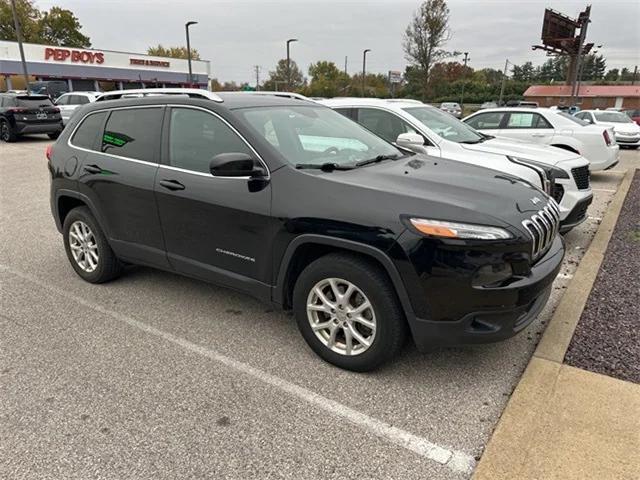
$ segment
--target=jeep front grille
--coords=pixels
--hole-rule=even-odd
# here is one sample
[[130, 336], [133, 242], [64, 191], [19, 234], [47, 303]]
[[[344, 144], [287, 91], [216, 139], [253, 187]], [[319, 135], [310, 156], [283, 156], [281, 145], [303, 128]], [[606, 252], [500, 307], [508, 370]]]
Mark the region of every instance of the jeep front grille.
[[524, 227], [532, 237], [532, 246], [531, 250], [532, 260], [534, 261], [541, 257], [550, 247], [559, 229], [560, 217], [560, 211], [556, 202], [552, 198], [549, 203], [543, 208], [529, 218], [522, 221]]

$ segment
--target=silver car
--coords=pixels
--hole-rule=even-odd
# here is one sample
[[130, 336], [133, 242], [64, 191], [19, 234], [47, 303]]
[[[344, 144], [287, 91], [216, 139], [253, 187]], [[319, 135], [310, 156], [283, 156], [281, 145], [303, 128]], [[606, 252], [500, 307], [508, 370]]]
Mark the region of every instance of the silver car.
[[440, 110], [444, 111], [452, 115], [456, 118], [461, 119], [462, 117], [462, 110], [459, 104], [458, 103], [450, 102], [444, 102], [446, 103], [441, 103], [440, 107]]

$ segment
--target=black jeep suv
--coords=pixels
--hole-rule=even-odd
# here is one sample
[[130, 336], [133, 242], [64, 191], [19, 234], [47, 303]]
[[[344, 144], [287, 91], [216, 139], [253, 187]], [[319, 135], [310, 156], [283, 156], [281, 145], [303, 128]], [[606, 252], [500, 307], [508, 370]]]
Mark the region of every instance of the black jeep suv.
[[0, 139], [6, 142], [13, 142], [22, 134], [44, 133], [53, 139], [57, 138], [63, 128], [62, 119], [59, 109], [53, 105], [48, 96], [38, 95], [16, 94], [0, 93]]
[[[336, 365], [359, 372], [372, 369], [397, 354], [408, 331], [420, 349], [447, 345], [499, 341], [524, 329], [544, 306], [565, 251], [558, 230], [558, 208], [552, 198], [514, 176], [457, 162], [415, 154], [399, 149], [331, 109], [303, 99], [251, 94], [216, 94], [186, 90], [175, 96], [171, 90], [143, 94], [128, 91], [105, 97], [79, 110], [48, 154], [51, 177], [51, 208], [71, 265], [84, 280], [98, 284], [119, 276], [125, 264], [140, 264], [176, 272], [236, 289], [294, 311], [302, 336], [319, 356]], [[142, 98], [107, 99], [145, 94]]]

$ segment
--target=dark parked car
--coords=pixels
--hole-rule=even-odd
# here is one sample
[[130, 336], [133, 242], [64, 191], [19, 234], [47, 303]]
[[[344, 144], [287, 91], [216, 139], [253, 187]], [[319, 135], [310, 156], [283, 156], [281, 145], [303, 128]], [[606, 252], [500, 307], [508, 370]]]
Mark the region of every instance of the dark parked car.
[[47, 80], [45, 81], [29, 82], [29, 88], [30, 92], [34, 94], [45, 95], [49, 96], [54, 101], [63, 94], [69, 92], [69, 87], [67, 82], [62, 80]]
[[44, 133], [53, 139], [57, 138], [63, 128], [60, 110], [53, 105], [49, 97], [40, 95], [12, 94], [0, 93], [0, 138], [6, 142], [14, 142], [20, 135], [29, 134]]
[[226, 95], [187, 89], [177, 96], [147, 89], [144, 98], [113, 99], [133, 92], [111, 93], [80, 109], [48, 153], [51, 176], [51, 208], [72, 267], [86, 282], [101, 283], [119, 276], [125, 263], [146, 265], [221, 284], [294, 311], [300, 331], [312, 349], [324, 359], [343, 368], [359, 371], [371, 370], [396, 355], [408, 331], [420, 349], [503, 340], [524, 329], [544, 306], [565, 251], [558, 230], [558, 208], [554, 201], [525, 181], [496, 171], [401, 150], [329, 108], [305, 100], [253, 94]]

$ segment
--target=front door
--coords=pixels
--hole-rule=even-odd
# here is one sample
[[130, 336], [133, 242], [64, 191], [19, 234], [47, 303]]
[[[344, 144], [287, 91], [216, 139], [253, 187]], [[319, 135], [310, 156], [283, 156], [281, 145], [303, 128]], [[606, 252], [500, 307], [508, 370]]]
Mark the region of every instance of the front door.
[[252, 180], [242, 177], [223, 177], [210, 175], [209, 164], [214, 156], [223, 153], [246, 153], [261, 162], [257, 154], [225, 120], [210, 111], [191, 107], [172, 107], [166, 114], [166, 156], [156, 179], [155, 190], [169, 260], [177, 271], [269, 298], [270, 261], [270, 247], [266, 239], [273, 237], [268, 231], [271, 225], [271, 188], [267, 181], [259, 188], [250, 188]]

